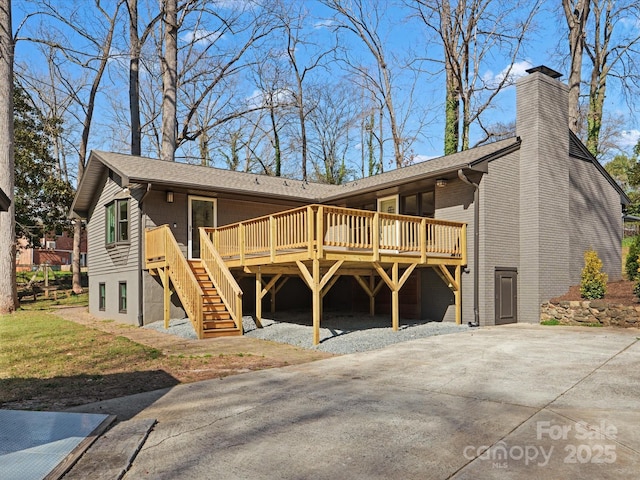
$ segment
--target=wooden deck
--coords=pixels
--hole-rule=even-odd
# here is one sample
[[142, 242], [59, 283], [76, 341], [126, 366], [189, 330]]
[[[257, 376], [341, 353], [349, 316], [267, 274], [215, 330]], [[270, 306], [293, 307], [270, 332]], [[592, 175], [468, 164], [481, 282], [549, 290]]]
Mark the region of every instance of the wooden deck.
[[[231, 272], [255, 275], [256, 287], [256, 322], [260, 326], [262, 298], [268, 293], [274, 295], [289, 275], [301, 276], [311, 291], [314, 334], [314, 344], [319, 343], [319, 331], [322, 312], [322, 299], [341, 275], [353, 276], [370, 298], [370, 309], [373, 314], [375, 296], [383, 285], [388, 286], [392, 294], [392, 325], [395, 331], [399, 326], [399, 292], [413, 271], [420, 267], [433, 267], [454, 293], [456, 306], [456, 322], [461, 322], [461, 300], [460, 291], [461, 269], [467, 263], [466, 240], [466, 224], [462, 223], [320, 205], [310, 205], [217, 228], [200, 229], [203, 263], [224, 302], [232, 312], [232, 316], [241, 327], [241, 292]], [[169, 228], [159, 227], [146, 232], [146, 260], [148, 269], [165, 269], [171, 274], [173, 260], [167, 260], [165, 235], [172, 235]], [[190, 299], [198, 296], [194, 283]], [[263, 281], [263, 275], [271, 277], [268, 282]], [[194, 325], [200, 328], [201, 323], [195, 320]], [[194, 315], [199, 315], [196, 307]]]

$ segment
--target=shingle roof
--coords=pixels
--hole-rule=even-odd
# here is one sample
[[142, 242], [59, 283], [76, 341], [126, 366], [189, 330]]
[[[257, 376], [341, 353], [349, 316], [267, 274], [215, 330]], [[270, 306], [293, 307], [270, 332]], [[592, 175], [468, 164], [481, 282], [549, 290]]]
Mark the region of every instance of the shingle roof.
[[[367, 177], [345, 184], [339, 196], [358, 193], [385, 188], [410, 181], [414, 179], [432, 177], [455, 171], [461, 168], [471, 168], [480, 163], [503, 155], [514, 149], [519, 147], [520, 141], [516, 136], [507, 139], [449, 155], [436, 158], [393, 170], [377, 175]], [[332, 196], [324, 199], [329, 200], [335, 198]]]
[[248, 194], [254, 196], [270, 198], [280, 198], [311, 203], [317, 203], [408, 182], [415, 178], [425, 178], [456, 170], [460, 168], [472, 168], [474, 164], [503, 154], [520, 145], [516, 137], [446, 156], [441, 157], [337, 186], [227, 170], [116, 153], [97, 151], [92, 152], [72, 205], [71, 211], [84, 216], [90, 207], [93, 197], [106, 170], [110, 169], [123, 178], [124, 184], [135, 183], [150, 183], [155, 186], [160, 185], [222, 192]]

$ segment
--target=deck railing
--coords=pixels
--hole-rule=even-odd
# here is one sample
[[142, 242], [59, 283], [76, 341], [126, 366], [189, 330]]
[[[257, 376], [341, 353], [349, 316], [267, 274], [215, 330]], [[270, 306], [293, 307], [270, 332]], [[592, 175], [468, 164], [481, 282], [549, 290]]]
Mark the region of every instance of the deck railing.
[[242, 291], [221, 257], [214, 247], [205, 229], [201, 227], [199, 232], [200, 236], [200, 251], [202, 263], [210, 278], [211, 278], [216, 289], [237, 327], [242, 331]]
[[169, 268], [169, 275], [185, 310], [200, 339], [203, 334], [203, 318], [202, 314], [203, 292], [184, 255], [176, 241], [168, 225], [163, 225], [158, 227], [146, 229], [145, 242], [145, 257], [147, 264], [147, 268], [152, 264], [162, 263]]
[[419, 255], [424, 263], [427, 256], [441, 256], [458, 258], [466, 263], [466, 223], [455, 222], [321, 205], [311, 205], [216, 228], [205, 229], [213, 244], [225, 261], [234, 258], [244, 263], [245, 258], [252, 256], [269, 256], [273, 259], [280, 254], [308, 249], [310, 254], [316, 247], [321, 253], [324, 248], [337, 248], [347, 251], [368, 251], [376, 258], [382, 253]]

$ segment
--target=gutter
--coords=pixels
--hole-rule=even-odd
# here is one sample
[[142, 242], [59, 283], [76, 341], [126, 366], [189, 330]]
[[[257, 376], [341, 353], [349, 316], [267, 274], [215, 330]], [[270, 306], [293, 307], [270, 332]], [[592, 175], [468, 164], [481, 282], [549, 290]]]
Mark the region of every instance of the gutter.
[[474, 243], [473, 247], [474, 255], [474, 267], [473, 271], [474, 289], [474, 303], [473, 307], [474, 311], [474, 323], [469, 322], [469, 326], [476, 327], [480, 326], [479, 319], [479, 221], [480, 217], [479, 210], [479, 185], [473, 182], [467, 178], [462, 169], [458, 169], [457, 174], [459, 179], [474, 188]]
[[143, 245], [144, 237], [143, 218], [144, 216], [142, 207], [145, 199], [150, 192], [152, 185], [151, 183], [147, 183], [147, 187], [145, 192], [142, 196], [138, 203], [138, 220], [139, 224], [138, 245], [138, 266], [139, 264], [138, 273], [138, 312], [137, 316], [138, 326], [141, 327], [144, 325], [144, 320], [143, 311], [144, 307], [143, 282], [144, 282], [143, 275]]

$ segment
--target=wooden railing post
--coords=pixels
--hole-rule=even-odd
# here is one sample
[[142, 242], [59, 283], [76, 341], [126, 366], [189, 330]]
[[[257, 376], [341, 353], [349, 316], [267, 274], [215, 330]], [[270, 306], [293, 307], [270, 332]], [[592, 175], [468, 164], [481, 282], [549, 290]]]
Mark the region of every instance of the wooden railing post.
[[274, 217], [270, 215], [269, 220], [269, 241], [270, 259], [271, 263], [274, 263], [276, 258], [276, 222]]
[[316, 215], [316, 231], [317, 253], [317, 258], [322, 258], [323, 254], [324, 234], [324, 208], [321, 204], [318, 208]]
[[426, 253], [427, 231], [427, 223], [425, 218], [422, 218], [421, 220], [419, 237], [420, 247], [421, 262], [422, 264], [426, 263]]
[[379, 212], [375, 212], [373, 220], [373, 236], [372, 240], [373, 258], [375, 262], [379, 261], [379, 254], [380, 232], [380, 227], [379, 222], [380, 224]]
[[239, 255], [241, 264], [244, 264], [245, 258], [245, 225], [242, 223], [239, 224], [238, 233], [238, 241], [240, 249]]
[[[459, 242], [460, 240], [461, 257], [462, 265], [467, 265], [467, 225], [468, 224], [464, 223], [461, 228]], [[477, 229], [477, 225], [473, 227]], [[473, 260], [476, 261], [478, 260]]]
[[314, 212], [312, 206], [307, 206], [306, 212], [307, 216], [307, 232], [308, 250], [309, 258], [312, 258], [313, 254], [314, 244]]

